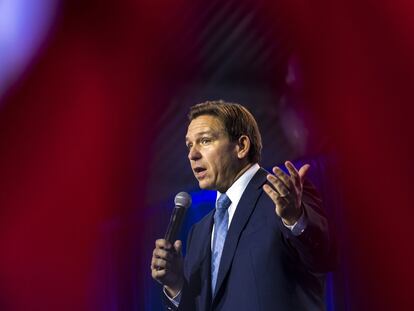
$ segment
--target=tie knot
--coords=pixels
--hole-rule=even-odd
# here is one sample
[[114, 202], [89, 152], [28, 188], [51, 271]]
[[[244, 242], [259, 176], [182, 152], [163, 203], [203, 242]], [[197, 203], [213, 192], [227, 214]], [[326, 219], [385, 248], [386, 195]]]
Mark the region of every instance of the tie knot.
[[216, 203], [216, 208], [218, 209], [222, 209], [226, 210], [231, 204], [231, 201], [228, 196], [224, 193], [225, 194], [221, 194]]

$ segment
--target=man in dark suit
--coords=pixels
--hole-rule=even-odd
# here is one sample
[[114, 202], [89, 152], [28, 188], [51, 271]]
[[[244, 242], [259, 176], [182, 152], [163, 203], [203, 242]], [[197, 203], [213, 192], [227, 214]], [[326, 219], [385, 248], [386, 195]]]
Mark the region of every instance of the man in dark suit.
[[187, 253], [184, 260], [181, 254], [181, 241], [177, 241], [172, 245], [164, 239], [157, 240], [151, 263], [152, 277], [163, 285], [166, 306], [170, 310], [290, 310], [323, 310], [325, 274], [335, 265], [335, 252], [326, 217], [321, 209], [321, 202], [315, 190], [305, 179], [309, 165], [304, 165], [298, 171], [289, 160], [285, 164], [289, 174], [274, 166], [272, 175], [258, 166], [262, 149], [260, 133], [254, 117], [241, 105], [214, 100], [193, 106], [190, 111], [186, 143], [191, 167], [202, 189], [217, 189], [216, 208], [193, 226], [188, 236]]

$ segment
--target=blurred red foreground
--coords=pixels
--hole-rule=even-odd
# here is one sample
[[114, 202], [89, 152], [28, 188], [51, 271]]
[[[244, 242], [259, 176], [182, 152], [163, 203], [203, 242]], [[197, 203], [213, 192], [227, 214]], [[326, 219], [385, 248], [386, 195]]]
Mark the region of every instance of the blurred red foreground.
[[[145, 189], [150, 145], [156, 130], [153, 125], [158, 111], [170, 103], [169, 90], [162, 87], [164, 74], [174, 70], [166, 65], [166, 59], [185, 68], [185, 60], [162, 49], [168, 39], [177, 36], [182, 11], [188, 3], [183, 0], [172, 3], [165, 1], [63, 1], [60, 15], [47, 43], [26, 76], [9, 93], [0, 112], [0, 308], [7, 311], [30, 310], [95, 310], [100, 294], [94, 271], [98, 247], [97, 236], [100, 224], [106, 219], [117, 217], [125, 221], [135, 208], [146, 209], [139, 203]], [[268, 1], [270, 15], [286, 21], [286, 29], [296, 44], [304, 71], [305, 96], [321, 130], [330, 132], [335, 139], [340, 164], [338, 186], [343, 189], [345, 234], [349, 271], [348, 280], [352, 310], [413, 310], [414, 303], [411, 297], [414, 255], [412, 237], [414, 214], [411, 196], [413, 169], [412, 107], [414, 86], [414, 3], [398, 0], [391, 3], [364, 0], [332, 1], [283, 1], [275, 6]], [[120, 242], [127, 240], [130, 232], [124, 232], [118, 237]], [[187, 68], [186, 74], [198, 68]]]

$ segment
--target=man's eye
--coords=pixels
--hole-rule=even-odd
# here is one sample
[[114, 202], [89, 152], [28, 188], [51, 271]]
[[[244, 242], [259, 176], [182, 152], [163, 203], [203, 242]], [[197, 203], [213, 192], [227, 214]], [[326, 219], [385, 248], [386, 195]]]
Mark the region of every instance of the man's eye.
[[201, 141], [201, 144], [207, 144], [211, 142], [211, 139], [207, 138], [203, 138]]
[[192, 144], [187, 144], [186, 146], [188, 150], [190, 150], [192, 146]]

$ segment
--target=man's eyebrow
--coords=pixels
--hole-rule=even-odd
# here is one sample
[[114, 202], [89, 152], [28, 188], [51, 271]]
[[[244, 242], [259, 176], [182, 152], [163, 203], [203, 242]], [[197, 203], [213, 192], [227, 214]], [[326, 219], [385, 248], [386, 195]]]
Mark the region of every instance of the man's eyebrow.
[[210, 130], [209, 131], [205, 131], [198, 133], [197, 132], [197, 136], [201, 136], [206, 134], [213, 135], [214, 135], [215, 132]]

